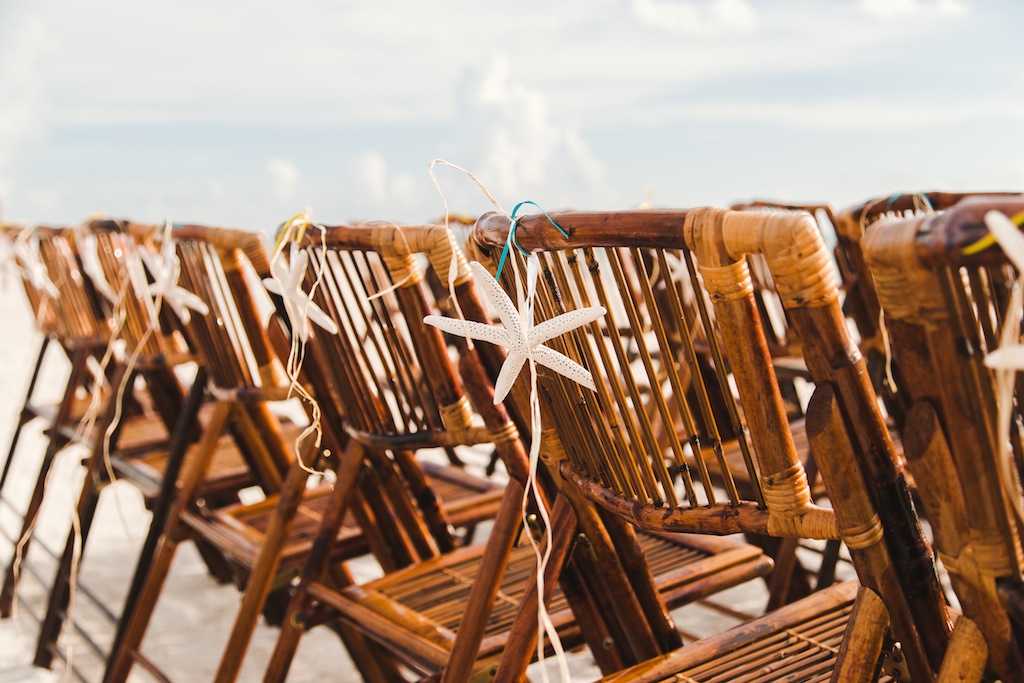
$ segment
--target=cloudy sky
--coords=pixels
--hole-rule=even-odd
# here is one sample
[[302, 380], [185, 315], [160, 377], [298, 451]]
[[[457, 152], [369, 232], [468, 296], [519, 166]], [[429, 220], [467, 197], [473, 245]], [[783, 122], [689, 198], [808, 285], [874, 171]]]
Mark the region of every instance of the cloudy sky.
[[[442, 0], [175, 0], [0, 0], [0, 210], [4, 219], [74, 223], [98, 212], [146, 220], [169, 218], [267, 230], [308, 205], [324, 223], [361, 219], [422, 220], [437, 216], [443, 207], [426, 169], [433, 158], [444, 158], [474, 172], [506, 208], [528, 198], [548, 208], [627, 208], [648, 200], [659, 206], [719, 205], [754, 197], [831, 202], [839, 207], [875, 195], [922, 189], [1024, 189], [1024, 3], [1008, 0], [525, 0], [517, 2]], [[479, 191], [459, 173], [439, 168], [438, 177], [452, 207], [474, 215], [489, 208]]]

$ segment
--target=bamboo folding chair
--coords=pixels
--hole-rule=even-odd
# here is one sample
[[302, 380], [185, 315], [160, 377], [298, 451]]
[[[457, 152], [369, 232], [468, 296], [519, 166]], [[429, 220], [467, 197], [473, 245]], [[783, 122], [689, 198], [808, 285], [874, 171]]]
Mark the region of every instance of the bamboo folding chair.
[[[95, 290], [104, 290], [116, 339], [124, 344], [123, 352], [110, 355], [111, 394], [98, 411], [90, 453], [85, 462], [86, 472], [76, 505], [77, 527], [71, 529], [51, 587], [48, 604], [39, 634], [34, 662], [37, 666], [50, 667], [53, 655], [62, 653], [56, 646], [70, 598], [70, 584], [76, 544], [80, 555], [87, 542], [102, 488], [115, 476], [136, 486], [153, 512], [152, 526], [161, 530], [169, 502], [159, 500], [160, 481], [168, 474], [175, 481], [178, 473], [166, 470], [174, 448], [184, 449], [198, 438], [209, 411], [200, 412], [198, 424], [193, 413], [181, 424], [187, 399], [196, 402], [202, 397], [202, 380], [193, 388], [198, 396], [188, 399], [174, 368], [193, 361], [193, 356], [180, 332], [170, 325], [169, 315], [158, 316], [148, 291], [149, 283], [131, 234], [146, 238], [155, 228], [117, 221], [92, 221], [74, 232], [81, 259], [93, 263], [90, 279], [99, 278]], [[252, 483], [251, 475], [237, 448], [219, 447], [214, 468], [202, 483], [201, 496], [213, 506], [236, 500], [235, 492]], [[230, 580], [230, 571], [222, 557], [209, 544], [199, 543], [200, 554], [215, 577], [222, 581]], [[148, 413], [132, 414], [122, 392], [132, 397], [137, 378], [144, 380], [145, 396], [154, 406]], [[96, 654], [104, 659], [110, 654], [102, 649], [92, 635], [76, 623], [76, 630]], [[153, 541], [150, 537], [138, 563], [146, 565], [153, 551]], [[118, 618], [102, 604], [99, 610], [114, 623]], [[166, 443], [166, 437], [176, 433], [177, 443]], [[141, 439], [149, 439], [144, 448], [139, 444]]]
[[[1015, 275], [999, 246], [970, 249], [989, 233], [982, 219], [991, 209], [1019, 219], [1024, 206], [1024, 199], [1009, 197], [966, 198], [943, 214], [886, 219], [870, 225], [862, 239], [864, 259], [884, 314], [894, 360], [901, 369], [899, 389], [908, 408], [904, 430], [907, 458], [927, 517], [933, 528], [935, 545], [965, 614], [984, 635], [991, 671], [1004, 681], [1024, 681], [1024, 612], [1017, 611], [1015, 624], [1013, 606], [1022, 604], [1021, 526], [1012, 510], [1019, 509], [1024, 445], [1020, 428], [1019, 402], [1007, 406], [1015, 417], [1009, 436], [997, 424], [997, 393], [993, 373], [982, 364], [985, 354], [997, 348]], [[1015, 385], [1016, 401], [1020, 401], [1022, 385], [1019, 373]], [[1003, 459], [1006, 445], [1011, 446], [1010, 462]], [[984, 658], [984, 646], [973, 651]]]
[[[414, 254], [424, 251], [435, 272], [445, 280], [453, 268], [452, 289], [467, 320], [487, 320], [463, 256], [443, 226], [400, 228], [328, 228], [324, 238], [330, 267], [326, 269], [323, 305], [336, 319], [343, 333], [326, 340], [336, 345], [326, 357], [311, 356], [306, 360], [347, 372], [336, 383], [348, 387], [357, 408], [345, 414], [345, 429], [352, 437], [356, 457], [378, 461], [385, 449], [398, 459], [402, 449], [417, 445], [442, 445], [454, 438], [464, 439], [465, 414], [453, 423], [451, 412], [442, 421], [411, 422], [404, 405], [419, 406], [402, 386], [404, 377], [425, 374], [440, 406], [470, 405], [452, 391], [462, 384], [484, 424], [480, 435], [492, 438], [511, 477], [487, 544], [423, 554], [416, 564], [364, 585], [330, 587], [323, 558], [352, 482], [336, 486], [334, 513], [325, 522], [296, 590], [266, 679], [283, 679], [302, 632], [317, 623], [337, 619], [366, 634], [415, 673], [455, 681], [490, 677], [504, 651], [512, 650], [529, 662], [532, 641], [516, 640], [509, 630], [521, 605], [531, 605], [533, 554], [528, 546], [514, 547], [526, 477], [526, 454], [505, 408], [493, 403], [493, 387], [485, 369], [501, 364], [495, 347], [480, 344], [468, 347], [464, 338], [454, 334], [450, 340], [459, 350], [458, 370], [453, 367], [440, 332], [421, 323], [425, 313], [433, 311]], [[740, 544], [692, 541], [648, 535], [640, 543], [659, 567], [658, 585], [674, 603], [705, 595], [763, 573], [770, 566], [754, 548]], [[557, 594], [551, 616], [563, 636], [577, 642], [582, 635], [599, 650], [622, 646], [595, 626], [603, 620], [596, 601], [609, 598], [588, 592], [581, 575], [562, 576], [564, 593]], [[565, 499], [556, 500], [551, 522], [571, 536], [578, 521]], [[593, 553], [591, 573], [615, 571], [599, 563], [607, 559], [599, 538], [580, 537], [587, 547], [577, 558]], [[385, 309], [383, 303], [366, 303], [373, 290], [397, 287], [387, 298], [397, 308]], [[395, 335], [412, 340], [405, 358], [393, 358]], [[363, 670], [366, 680], [391, 680], [399, 671]], [[432, 434], [431, 425], [449, 425], [448, 441]], [[392, 379], [374, 377], [372, 368], [393, 369]], [[574, 622], [568, 605], [588, 618]], [[365, 337], [381, 339], [373, 345], [359, 343]], [[354, 358], [340, 367], [336, 358]]]
[[[99, 367], [110, 340], [110, 327], [91, 284], [85, 276], [77, 259], [73, 230], [37, 228], [25, 236], [33, 253], [38, 249], [38, 258], [23, 264], [27, 291], [46, 338], [56, 340], [69, 357], [71, 366], [61, 401], [55, 408], [36, 401], [33, 397], [44, 354], [49, 342], [45, 340], [36, 364], [2, 478], [6, 480], [21, 429], [34, 415], [48, 420], [47, 446], [40, 464], [40, 470], [22, 521], [21, 533], [13, 540], [19, 545], [6, 569], [0, 596], [0, 616], [7, 617], [13, 608], [20, 565], [26, 558], [31, 547], [32, 531], [43, 500], [48, 475], [56, 454], [69, 443], [79, 443], [94, 449], [102, 439], [102, 428], [82, 431], [78, 422], [94, 407], [109, 404], [112, 392], [108, 387], [100, 396], [93, 396], [94, 388], [101, 384], [116, 385], [119, 376], [114, 366], [108, 367], [105, 377], [92, 377], [91, 367]], [[167, 433], [154, 406], [162, 407], [160, 402], [129, 390], [125, 395], [124, 410], [127, 417], [120, 438], [126, 447], [139, 450], [167, 441]], [[41, 268], [51, 284], [39, 287]]]
[[[185, 286], [208, 302], [212, 314], [193, 317], [186, 329], [203, 361], [213, 405], [208, 426], [184, 474], [167, 519], [167, 526], [150, 565], [139, 569], [137, 599], [129, 601], [108, 667], [106, 680], [125, 680], [134, 660], [144, 661], [138, 649], [179, 540], [190, 537], [210, 543], [224, 553], [238, 573], [237, 582], [244, 590], [243, 601], [216, 679], [234, 680], [259, 613], [273, 589], [285, 586], [308, 552], [312, 533], [328, 501], [329, 486], [306, 491], [307, 476], [318, 455], [312, 438], [303, 441], [297, 458], [290, 455], [292, 439], [284, 439], [273, 416], [267, 411], [266, 402], [290, 397], [293, 390], [271, 352], [271, 334], [259, 324], [252, 274], [270, 276], [269, 263], [260, 237], [253, 233], [187, 226], [174, 229]], [[400, 539], [396, 540], [392, 516], [408, 517], [409, 511], [388, 504], [379, 488], [369, 484], [364, 489], [377, 496], [373, 500], [363, 499], [337, 532], [331, 558], [337, 561], [374, 550], [385, 569], [404, 565]], [[212, 445], [228, 420], [233, 421], [233, 437], [267, 499], [252, 505], [235, 504], [215, 510], [197, 508], [196, 500], [206, 495], [197, 488], [219, 448]], [[443, 477], [444, 495], [456, 499], [453, 506], [459, 513], [438, 523], [447, 539], [455, 526], [472, 525], [488, 515], [501, 493], [491, 485], [457, 474]], [[324, 407], [326, 443], [335, 454], [345, 450], [348, 437], [331, 428], [337, 408], [332, 390], [321, 385], [317, 393]], [[425, 498], [439, 499], [424, 476], [419, 490]], [[333, 466], [334, 457], [319, 463]], [[165, 478], [163, 492], [172, 490]]]
[[[569, 213], [519, 219], [514, 239], [523, 250], [539, 253], [541, 269], [535, 306], [541, 320], [597, 303], [609, 310], [604, 319], [550, 341], [550, 346], [585, 365], [595, 377], [596, 393], [541, 370], [538, 379], [546, 411], [545, 438], [564, 487], [569, 487], [640, 528], [723, 534], [749, 532], [785, 537], [844, 539], [864, 589], [852, 612], [874, 616], [849, 618], [850, 586], [830, 588], [712, 640], [712, 646], [688, 646], [625, 671], [609, 680], [703, 680], [687, 670], [696, 647], [699, 659], [716, 659], [740, 678], [746, 660], [732, 658], [733, 645], [748, 644], [760, 657], [752, 671], [774, 670], [796, 650], [786, 646], [791, 639], [814, 643], [821, 630], [807, 630], [800, 624], [827, 622], [850, 645], [839, 659], [833, 646], [815, 647], [816, 655], [799, 661], [786, 680], [812, 680], [838, 668], [868, 678], [873, 671], [888, 623], [913, 675], [925, 681], [938, 666], [949, 636], [949, 621], [935, 569], [873, 391], [865, 379], [864, 364], [846, 329], [828, 253], [814, 222], [808, 214], [702, 210], [613, 213]], [[674, 357], [666, 349], [669, 328], [684, 340], [695, 325], [703, 325], [724, 386], [736, 385], [737, 401], [730, 401], [730, 412], [745, 447], [749, 480], [757, 483], [757, 498], [743, 500], [733, 486], [718, 490], [704, 467], [707, 450], [720, 459], [722, 445], [694, 443], [692, 429], [677, 436], [671, 451], [661, 451], [650, 437], [650, 420], [637, 399], [639, 385], [654, 384], [678, 395], [682, 368], [670, 367], [666, 385], [651, 360]], [[807, 411], [807, 435], [832, 503], [832, 510], [813, 506], [804, 469], [799, 461], [753, 296], [745, 255], [763, 254], [801, 344], [815, 390]], [[667, 310], [652, 296], [649, 272], [637, 272], [644, 306], [632, 302], [623, 274], [622, 261], [642, 262], [645, 252], [665, 270], [670, 252], [684, 265], [692, 288], [707, 295], [698, 297], [700, 317], [692, 320], [680, 304], [680, 288], [673, 288]], [[480, 219], [473, 236], [481, 251], [495, 255], [509, 240], [509, 220], [494, 214]], [[640, 354], [641, 364], [627, 361], [616, 318], [628, 318], [634, 343], [639, 340], [660, 352]], [[673, 461], [682, 473], [680, 485], [669, 479], [665, 464]], [[751, 680], [777, 680], [775, 672]], [[885, 603], [880, 619], [876, 593]]]

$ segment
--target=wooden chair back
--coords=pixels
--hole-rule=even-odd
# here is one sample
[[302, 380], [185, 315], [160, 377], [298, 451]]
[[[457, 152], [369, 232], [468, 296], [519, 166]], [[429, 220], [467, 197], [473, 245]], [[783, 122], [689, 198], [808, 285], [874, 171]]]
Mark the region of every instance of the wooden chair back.
[[[164, 324], [168, 316], [162, 321], [158, 319], [149, 290], [150, 282], [126, 222], [118, 220], [95, 220], [87, 223], [75, 235], [81, 261], [94, 258], [100, 269], [97, 275], [102, 277], [114, 299], [109, 300], [94, 282], [93, 286], [109, 317], [113, 320], [116, 332], [125, 343], [128, 354], [136, 354], [141, 359], [157, 357], [168, 360], [180, 360], [188, 351], [183, 339], [174, 329]], [[83, 250], [91, 250], [91, 254], [85, 254]]]
[[[23, 271], [23, 279], [30, 304], [43, 331], [58, 338], [66, 348], [104, 344], [110, 334], [107, 322], [77, 260], [72, 229], [36, 227], [23, 229], [15, 239], [15, 243], [24, 247], [16, 250], [17, 260]], [[59, 295], [54, 296], [36, 283], [29, 274], [33, 268], [41, 268]]]
[[[909, 407], [904, 433], [905, 453], [934, 533], [935, 543], [965, 612], [986, 636], [993, 670], [1005, 680], [1019, 680], [1024, 667], [1020, 636], [1015, 636], [1003, 603], [1012, 604], [1014, 599], [1000, 599], [1000, 587], [1017, 593], [1024, 561], [1021, 551], [1021, 527], [1012, 510], [1018, 504], [1024, 451], [1017, 404], [1010, 406], [1014, 419], [1010, 435], [1001, 434], [997, 422], [997, 398], [993, 373], [983, 365], [984, 356], [999, 346], [1003, 318], [1016, 275], [995, 243], [973, 254], [970, 247], [989, 234], [982, 219], [992, 209], [1013, 217], [1024, 210], [1024, 198], [968, 198], [942, 214], [883, 219], [869, 227], [862, 240], [864, 257], [886, 320], [893, 357], [901, 369], [900, 389]], [[1008, 439], [1013, 461], [1004, 460], [1003, 450]], [[1022, 386], [1018, 373], [1014, 394], [1019, 397]]]
[[[551, 214], [568, 238], [543, 216], [520, 219], [515, 237], [524, 250], [539, 252], [542, 273], [537, 286], [538, 321], [598, 303], [609, 311], [603, 319], [551, 340], [549, 345], [587, 367], [594, 376], [596, 392], [541, 369], [538, 377], [547, 415], [545, 435], [551, 458], [560, 460], [561, 473], [590, 499], [641, 527], [709, 533], [747, 531], [782, 536], [844, 539], [851, 548], [861, 581], [883, 595], [915, 671], [923, 672], [939, 662], [950, 628], [930, 553], [910, 503], [909, 493], [861, 358], [845, 327], [831, 260], [814, 220], [807, 214], [698, 210]], [[641, 396], [646, 391], [656, 395], [681, 392], [685, 368], [668, 364], [658, 368], [654, 359], [674, 358], [667, 346], [665, 328], [681, 330], [698, 325], [703, 325], [723, 386], [736, 386], [729, 411], [738, 433], [749, 438], [747, 468], [758, 487], [755, 499], [739, 499], [728, 487], [720, 494], [702, 474], [700, 445], [683, 433], [668, 453], [655, 450]], [[803, 347], [808, 370], [818, 386], [808, 417], [808, 434], [835, 511], [814, 507], [796, 450], [774, 373], [746, 259], [749, 254], [762, 254]], [[675, 253], [698, 297], [700, 319], [688, 319], [673, 291], [666, 310], [652, 296], [648, 272], [637, 271], [643, 304], [629, 298], [622, 267], [622, 252], [631, 252], [633, 263], [656, 262], [667, 271], [667, 253]], [[492, 213], [479, 221], [474, 236], [480, 251], [495, 258], [508, 240], [509, 220]], [[675, 464], [682, 474], [679, 491], [669, 477], [667, 463]], [[507, 290], [516, 292], [511, 268], [503, 275]], [[524, 278], [523, 258], [514, 254], [514, 269]], [[620, 316], [629, 322], [630, 336], [620, 334]]]

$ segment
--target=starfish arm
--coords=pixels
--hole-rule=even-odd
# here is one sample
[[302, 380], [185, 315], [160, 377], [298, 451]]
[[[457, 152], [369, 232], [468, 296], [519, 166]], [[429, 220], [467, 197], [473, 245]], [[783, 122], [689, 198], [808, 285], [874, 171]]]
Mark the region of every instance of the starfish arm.
[[209, 313], [208, 304], [196, 295], [181, 287], [175, 286], [169, 293], [170, 295], [169, 299], [197, 312], [204, 316]]
[[493, 401], [495, 405], [499, 404], [508, 394], [521, 371], [527, 357], [522, 349], [510, 350], [502, 366], [494, 386], [494, 397]]
[[191, 321], [191, 315], [189, 309], [172, 297], [164, 297], [163, 300], [166, 305], [168, 305], [178, 318], [183, 325], [188, 325]]
[[296, 335], [304, 342], [308, 340], [311, 332], [308, 322], [302, 312], [298, 305], [293, 298], [287, 297], [284, 300], [286, 310], [293, 335]]
[[470, 265], [475, 280], [481, 287], [485, 295], [497, 312], [510, 336], [522, 335], [522, 319], [516, 306], [490, 273], [479, 263], [474, 261]]
[[1018, 344], [1002, 347], [986, 355], [984, 361], [985, 365], [990, 368], [998, 370], [1024, 370], [1024, 345]]
[[272, 294], [283, 296], [283, 291], [279, 281], [273, 278], [264, 278], [262, 282], [265, 288]]
[[564, 333], [599, 319], [606, 314], [606, 309], [600, 305], [586, 308], [573, 310], [559, 315], [554, 318], [547, 320], [532, 328], [528, 333], [527, 342], [529, 346], [534, 347]]
[[94, 284], [96, 291], [109, 301], [114, 302], [117, 297], [106, 278], [99, 258], [97, 241], [94, 235], [86, 234], [83, 240], [82, 247], [79, 253], [82, 260], [82, 270], [87, 274]]
[[582, 366], [563, 354], [539, 344], [531, 349], [532, 357], [536, 362], [581, 385], [592, 390], [596, 390], [592, 374]]
[[434, 315], [424, 317], [424, 323], [437, 328], [447, 333], [463, 337], [468, 336], [473, 339], [487, 342], [509, 348], [510, 340], [507, 330], [473, 321], [469, 321]]
[[996, 238], [1000, 246], [1015, 266], [1019, 272], [1024, 272], [1024, 236], [1013, 222], [1000, 212], [991, 210], [984, 217], [985, 224]]
[[337, 325], [334, 320], [327, 315], [315, 302], [309, 299], [305, 308], [306, 317], [311, 321], [332, 335], [337, 335], [339, 330]]

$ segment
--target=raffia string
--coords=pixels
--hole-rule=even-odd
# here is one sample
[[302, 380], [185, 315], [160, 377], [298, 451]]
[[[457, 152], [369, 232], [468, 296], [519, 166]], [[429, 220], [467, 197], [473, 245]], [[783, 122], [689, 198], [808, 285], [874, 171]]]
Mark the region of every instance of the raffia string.
[[[303, 445], [312, 437], [314, 446], [313, 457], [320, 451], [323, 437], [322, 412], [319, 403], [298, 379], [302, 368], [309, 329], [309, 312], [315, 307], [318, 312], [322, 313], [313, 301], [316, 290], [321, 285], [326, 266], [326, 227], [311, 220], [311, 210], [307, 210], [287, 220], [279, 231], [270, 264], [273, 280], [278, 286], [288, 308], [290, 292], [284, 291], [285, 283], [278, 278], [281, 270], [277, 265], [283, 256], [285, 246], [292, 245], [291, 259], [297, 258], [298, 248], [309, 228], [317, 229], [321, 247], [315, 263], [317, 276], [304, 304], [300, 309], [293, 300], [290, 307], [295, 308], [296, 320], [291, 320], [292, 330], [289, 353], [285, 368], [289, 381], [288, 397], [294, 395], [309, 406], [310, 423], [296, 438], [294, 445], [296, 461], [303, 470], [312, 475], [322, 476], [324, 472], [302, 461]], [[324, 326], [325, 321], [317, 319], [317, 323], [329, 333], [338, 334], [337, 325], [323, 314], [329, 324]], [[303, 280], [300, 275], [299, 289]], [[329, 452], [325, 450], [324, 455], [329, 457]], [[297, 266], [292, 260], [292, 268]]]
[[[506, 212], [497, 200], [481, 181], [471, 172], [459, 166], [442, 159], [434, 159], [429, 164], [428, 171], [432, 181], [442, 201], [444, 209], [444, 225], [446, 229], [451, 234], [450, 222], [451, 214], [447, 200], [436, 177], [435, 166], [440, 165], [445, 166], [464, 174], [481, 190], [491, 204], [501, 213], [511, 220], [510, 214]], [[458, 271], [458, 265], [454, 257], [450, 263], [447, 276], [449, 293], [459, 319], [465, 319], [462, 309], [455, 292], [455, 283]], [[467, 331], [464, 335], [468, 349], [474, 349], [474, 343]]]
[[[556, 630], [544, 603], [544, 574], [551, 551], [551, 542], [543, 552], [532, 534], [526, 531], [537, 560], [538, 639], [537, 650], [542, 678], [546, 683], [548, 678], [544, 663], [544, 635], [546, 634], [554, 650], [562, 681], [566, 683], [570, 680], [565, 654]], [[537, 489], [536, 471], [538, 466], [541, 437], [541, 420], [537, 384], [537, 375], [534, 360], [530, 356], [529, 361], [531, 381], [530, 408], [532, 433], [529, 462], [529, 475], [522, 502], [523, 525], [527, 530], [528, 503], [531, 489], [538, 503], [537, 508], [546, 530], [551, 533], [549, 516]], [[446, 166], [462, 173], [478, 186], [493, 206], [510, 220], [510, 241], [516, 224], [515, 218], [506, 211], [477, 177], [466, 169], [441, 159], [435, 159], [428, 165], [429, 174], [443, 202], [445, 214], [445, 227], [450, 230], [450, 215], [449, 206], [435, 174], [435, 166], [440, 165]], [[533, 300], [536, 286], [536, 271], [539, 265], [537, 258], [533, 257], [535, 263], [532, 280], [532, 293], [523, 298], [518, 272], [515, 276], [516, 287], [520, 294], [518, 300], [522, 302], [524, 318], [532, 325]], [[454, 290], [454, 268], [450, 267], [448, 276], [450, 293], [458, 306]], [[467, 344], [471, 344], [468, 325], [464, 327]], [[457, 308], [459, 319], [465, 321], [461, 309]]]
[[[544, 576], [552, 551], [553, 539], [550, 518], [540, 495], [537, 481], [542, 429], [541, 413], [538, 395], [536, 362], [530, 354], [529, 359], [531, 393], [530, 398], [531, 431], [532, 435], [529, 454], [529, 470], [527, 488], [521, 505], [524, 526], [527, 520], [529, 491], [533, 490], [541, 522], [549, 535], [549, 543], [542, 549], [532, 533], [526, 533], [537, 559], [538, 639], [538, 660], [543, 667], [544, 657], [544, 634], [548, 636], [554, 650], [559, 669], [561, 680], [565, 683], [571, 680], [565, 653], [556, 630], [544, 603]], [[539, 258], [533, 254], [528, 261], [526, 298], [522, 300], [522, 313], [528, 329], [533, 326], [534, 308], [537, 280], [539, 272]], [[546, 669], [541, 668], [542, 680], [548, 681]], [[516, 280], [519, 288], [517, 271]]]

